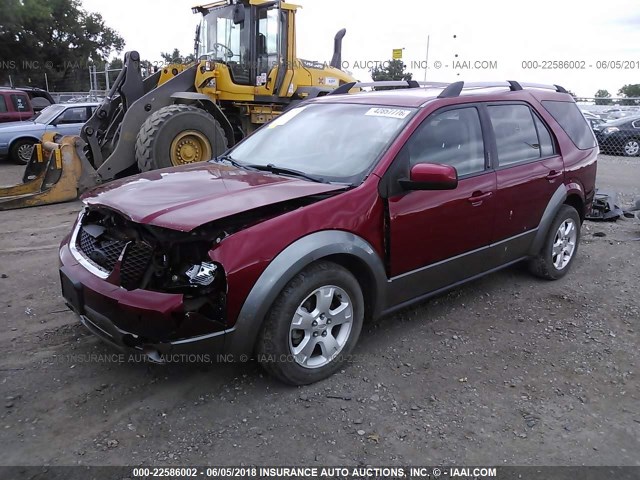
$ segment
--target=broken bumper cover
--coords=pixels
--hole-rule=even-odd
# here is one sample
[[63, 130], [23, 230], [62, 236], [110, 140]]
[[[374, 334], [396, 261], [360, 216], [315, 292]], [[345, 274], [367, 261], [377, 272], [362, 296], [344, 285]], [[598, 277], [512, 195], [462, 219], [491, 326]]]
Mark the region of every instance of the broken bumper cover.
[[223, 353], [233, 329], [224, 329], [200, 316], [186, 314], [183, 309], [183, 294], [170, 294], [141, 290], [127, 290], [112, 284], [94, 275], [77, 262], [71, 253], [67, 245], [63, 244], [60, 251], [60, 277], [63, 296], [67, 304], [79, 317], [81, 322], [87, 329], [107, 343], [121, 350], [132, 350], [146, 355], [151, 360], [162, 363], [162, 356], [179, 354], [206, 353], [214, 354]]

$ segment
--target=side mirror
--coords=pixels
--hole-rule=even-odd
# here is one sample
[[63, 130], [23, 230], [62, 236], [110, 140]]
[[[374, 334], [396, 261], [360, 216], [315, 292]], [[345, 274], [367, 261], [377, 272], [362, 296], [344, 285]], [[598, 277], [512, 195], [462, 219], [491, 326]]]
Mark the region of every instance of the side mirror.
[[241, 5], [236, 5], [233, 12], [233, 23], [236, 25], [244, 23], [245, 19], [245, 10], [243, 6]]
[[419, 190], [451, 190], [457, 188], [458, 184], [458, 177], [456, 169], [453, 166], [427, 163], [419, 163], [411, 167], [409, 180], [400, 180], [401, 185], [406, 191]]

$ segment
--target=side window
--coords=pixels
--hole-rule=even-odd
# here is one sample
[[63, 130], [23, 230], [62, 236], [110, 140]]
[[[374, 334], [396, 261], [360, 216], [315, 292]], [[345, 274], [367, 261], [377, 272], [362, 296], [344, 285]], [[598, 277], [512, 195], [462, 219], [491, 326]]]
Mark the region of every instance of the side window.
[[534, 116], [529, 107], [522, 105], [496, 105], [487, 107], [496, 139], [499, 166], [505, 166], [537, 159], [542, 157], [541, 150], [541, 143], [534, 120]]
[[5, 98], [4, 96], [0, 95], [0, 113], [5, 113], [8, 111], [6, 103]]
[[410, 166], [420, 163], [430, 163], [450, 165], [456, 168], [459, 176], [482, 172], [485, 168], [485, 156], [482, 132], [478, 111], [475, 107], [466, 107], [433, 114], [424, 121], [408, 141], [403, 149], [409, 157]]
[[[640, 129], [640, 120], [637, 120], [632, 123], [633, 128]], [[1, 105], [0, 104], [0, 109], [1, 109]], [[0, 110], [1, 111], [3, 110]]]
[[11, 94], [11, 99], [15, 110], [21, 112], [30, 111], [28, 101], [26, 95]]
[[554, 143], [550, 133], [546, 125], [534, 114], [533, 116], [535, 122], [539, 140], [541, 155], [543, 158], [551, 156], [555, 154]]
[[72, 124], [83, 123], [87, 121], [87, 111], [86, 107], [76, 107], [74, 108], [69, 108], [58, 117], [55, 122], [56, 125], [65, 124]]
[[566, 133], [578, 149], [587, 149], [594, 148], [597, 143], [594, 135], [589, 125], [577, 106], [574, 102], [543, 100], [542, 103], [545, 108], [554, 118]]

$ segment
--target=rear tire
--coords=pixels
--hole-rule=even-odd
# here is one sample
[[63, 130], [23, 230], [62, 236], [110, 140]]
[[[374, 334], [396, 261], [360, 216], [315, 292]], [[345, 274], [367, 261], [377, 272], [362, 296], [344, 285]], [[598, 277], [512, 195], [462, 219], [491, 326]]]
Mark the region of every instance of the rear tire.
[[556, 280], [563, 277], [569, 270], [577, 254], [580, 238], [581, 221], [578, 212], [571, 206], [565, 204], [561, 208], [549, 229], [543, 246], [539, 254], [530, 261], [529, 266], [530, 272], [539, 277], [550, 280]]
[[364, 300], [360, 285], [356, 279], [348, 270], [332, 262], [320, 261], [308, 267], [298, 274], [288, 283], [272, 306], [262, 326], [256, 349], [259, 361], [266, 371], [283, 382], [292, 385], [305, 385], [327, 378], [343, 365], [357, 342], [364, 318]]
[[32, 139], [19, 139], [13, 143], [10, 149], [9, 155], [12, 162], [21, 165], [27, 165], [29, 162], [33, 148], [33, 147], [37, 142]]
[[223, 129], [216, 119], [205, 110], [189, 105], [177, 104], [164, 107], [149, 116], [142, 126], [138, 134], [135, 148], [138, 167], [142, 172], [163, 168], [205, 161], [225, 152], [228, 147], [228, 142]]

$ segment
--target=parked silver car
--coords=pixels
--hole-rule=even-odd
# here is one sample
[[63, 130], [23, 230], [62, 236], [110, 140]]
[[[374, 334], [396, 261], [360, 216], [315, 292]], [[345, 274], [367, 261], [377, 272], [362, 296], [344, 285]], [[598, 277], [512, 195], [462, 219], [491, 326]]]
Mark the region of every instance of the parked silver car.
[[64, 135], [78, 135], [83, 125], [90, 118], [98, 103], [77, 103], [75, 104], [56, 104], [43, 109], [39, 115], [31, 120], [5, 123], [0, 125], [0, 157], [8, 156], [13, 161], [20, 164], [25, 164], [29, 161], [34, 144], [39, 143], [43, 133], [54, 131]]

